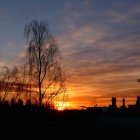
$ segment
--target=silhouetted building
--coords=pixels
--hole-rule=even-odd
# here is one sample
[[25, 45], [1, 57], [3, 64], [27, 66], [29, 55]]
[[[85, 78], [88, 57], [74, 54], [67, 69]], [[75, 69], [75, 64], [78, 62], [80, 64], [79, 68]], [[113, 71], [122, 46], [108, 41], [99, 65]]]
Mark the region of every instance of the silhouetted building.
[[137, 110], [138, 109], [139, 111], [140, 107], [140, 96], [137, 96], [136, 104], [134, 105], [128, 105], [128, 109], [129, 108]]
[[136, 102], [136, 106], [140, 106], [140, 96], [138, 96]]
[[112, 108], [117, 108], [116, 101], [116, 97], [112, 97]]
[[136, 108], [136, 105], [128, 105], [128, 108], [132, 109]]
[[125, 98], [123, 98], [122, 101], [122, 107], [125, 108]]

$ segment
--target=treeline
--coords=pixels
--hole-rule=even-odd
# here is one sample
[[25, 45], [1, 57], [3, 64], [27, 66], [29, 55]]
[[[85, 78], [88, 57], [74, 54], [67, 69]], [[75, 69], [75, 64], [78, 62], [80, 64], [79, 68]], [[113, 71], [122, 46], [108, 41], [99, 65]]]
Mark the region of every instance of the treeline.
[[[37, 91], [35, 90], [36, 86], [37, 86], [32, 78], [34, 78], [26, 72], [27, 67], [25, 64], [24, 67], [19, 68], [15, 66], [14, 66], [11, 68], [10, 68], [6, 66], [2, 67], [0, 73], [0, 99], [2, 102], [6, 102], [4, 101], [14, 99], [16, 101], [20, 99], [24, 101], [31, 100], [31, 98], [35, 98], [35, 94], [37, 97]], [[32, 95], [34, 97], [31, 97], [31, 93]]]
[[[22, 101], [23, 106], [24, 105], [29, 104], [29, 102], [34, 105], [35, 103], [36, 105], [39, 103], [38, 96], [38, 87], [36, 79], [30, 72], [29, 74], [29, 67], [27, 63], [26, 65], [25, 65], [21, 67], [14, 66], [9, 68], [8, 66], [1, 67], [0, 72], [0, 101], [2, 104], [6, 102], [12, 104], [9, 102], [13, 101], [17, 104]], [[51, 82], [51, 85], [49, 81], [48, 83], [50, 84], [44, 86], [44, 91], [42, 94], [42, 99], [45, 99], [45, 102], [42, 103], [42, 105], [52, 106], [54, 99], [57, 95], [57, 100], [65, 101], [63, 100], [66, 99], [65, 93], [59, 94], [60, 90], [58, 88], [62, 89], [60, 87], [60, 85], [57, 89], [56, 85], [57, 87], [56, 83]], [[47, 81], [46, 82], [47, 84]]]

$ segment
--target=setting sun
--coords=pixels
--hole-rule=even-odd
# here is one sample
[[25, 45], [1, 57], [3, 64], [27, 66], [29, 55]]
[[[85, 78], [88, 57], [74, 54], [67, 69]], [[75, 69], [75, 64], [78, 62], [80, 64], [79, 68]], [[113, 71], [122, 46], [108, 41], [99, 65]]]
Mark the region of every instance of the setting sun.
[[65, 102], [63, 101], [54, 101], [54, 108], [57, 110], [65, 110], [71, 108], [73, 106], [70, 102], [66, 101]]
[[65, 110], [63, 108], [63, 107], [60, 106], [56, 109], [59, 111]]

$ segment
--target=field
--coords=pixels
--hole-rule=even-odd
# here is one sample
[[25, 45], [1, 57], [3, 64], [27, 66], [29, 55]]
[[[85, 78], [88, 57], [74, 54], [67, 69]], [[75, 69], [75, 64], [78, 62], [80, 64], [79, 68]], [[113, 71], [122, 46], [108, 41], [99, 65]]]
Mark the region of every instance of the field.
[[0, 107], [1, 132], [1, 136], [4, 136], [5, 138], [24, 139], [61, 139], [66, 139], [64, 140], [71, 139], [110, 139], [114, 140], [127, 139], [138, 139], [140, 136], [140, 117], [139, 112], [124, 110], [120, 111], [106, 112], [99, 110], [101, 109], [83, 110], [67, 110], [61, 111], [47, 110], [46, 108], [26, 107], [21, 107]]

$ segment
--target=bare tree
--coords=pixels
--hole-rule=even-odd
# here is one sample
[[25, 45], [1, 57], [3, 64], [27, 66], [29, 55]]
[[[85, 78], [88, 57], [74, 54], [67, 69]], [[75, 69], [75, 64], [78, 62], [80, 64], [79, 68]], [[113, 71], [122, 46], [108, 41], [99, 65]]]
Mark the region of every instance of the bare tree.
[[54, 89], [54, 83], [61, 83], [55, 92], [51, 93], [51, 99], [50, 97], [51, 101], [54, 95], [56, 96], [59, 92], [62, 87], [64, 87], [64, 79], [66, 79], [62, 75], [60, 64], [61, 55], [56, 42], [51, 33], [47, 23], [45, 22], [40, 22], [36, 20], [34, 20], [27, 24], [25, 25], [25, 29], [24, 31], [26, 40], [27, 38], [28, 48], [28, 52], [29, 60], [28, 58], [29, 68], [29, 72], [36, 80], [38, 89], [39, 97], [39, 101], [40, 107], [42, 104], [42, 100], [45, 96], [48, 91], [48, 89], [53, 87]]
[[11, 87], [12, 89], [14, 85], [18, 80], [18, 72], [19, 74], [18, 69], [15, 65], [11, 70], [9, 67], [4, 66], [4, 68], [3, 66], [4, 70], [1, 74], [0, 82], [1, 84], [1, 89], [0, 90], [4, 93], [3, 97], [0, 98], [4, 98], [1, 100], [5, 101], [8, 95], [11, 90]]

